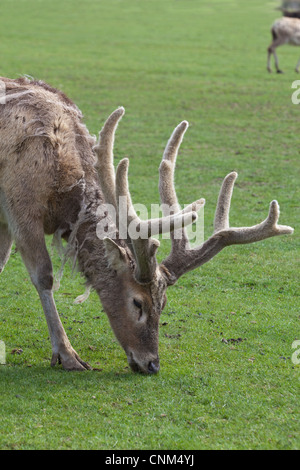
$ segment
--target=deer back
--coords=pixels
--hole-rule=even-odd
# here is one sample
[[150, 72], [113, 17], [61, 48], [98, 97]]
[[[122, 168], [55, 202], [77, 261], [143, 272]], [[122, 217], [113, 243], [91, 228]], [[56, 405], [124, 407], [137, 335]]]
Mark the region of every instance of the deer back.
[[43, 219], [45, 233], [54, 233], [58, 228], [76, 220], [85, 192], [97, 191], [96, 174], [94, 169], [95, 159], [92, 148], [94, 141], [82, 121], [81, 111], [64, 94], [39, 81], [32, 81], [26, 78], [11, 80], [3, 78], [1, 82], [5, 84], [5, 94], [0, 105], [0, 205], [3, 213], [11, 224], [15, 214], [26, 216], [28, 222], [28, 206], [34, 216]]

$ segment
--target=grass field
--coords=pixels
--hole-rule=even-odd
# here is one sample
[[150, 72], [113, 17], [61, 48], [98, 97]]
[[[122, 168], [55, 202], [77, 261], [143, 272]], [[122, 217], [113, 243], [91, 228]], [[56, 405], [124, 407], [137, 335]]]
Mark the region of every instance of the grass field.
[[[161, 317], [160, 338], [161, 372], [156, 376], [135, 375], [128, 369], [125, 355], [115, 339], [95, 293], [81, 306], [74, 306], [73, 299], [84, 291], [82, 279], [67, 268], [59, 291], [55, 294], [58, 310], [73, 346], [96, 370], [83, 373], [67, 373], [58, 367], [50, 369], [51, 348], [42, 308], [18, 253], [13, 253], [1, 277], [0, 306], [0, 339], [6, 343], [7, 364], [0, 367], [0, 449], [299, 449], [299, 366], [292, 362], [292, 341], [300, 340], [299, 321], [299, 199], [300, 107], [291, 103], [292, 82], [298, 78], [294, 71], [300, 48], [281, 47], [278, 52], [283, 75], [266, 73], [266, 50], [271, 38], [270, 26], [278, 14], [276, 1], [250, 0], [100, 0], [2, 0], [0, 22], [1, 75], [13, 78], [26, 74], [44, 80], [68, 94], [82, 110], [91, 133], [97, 134], [108, 114], [121, 104], [127, 111], [117, 131], [116, 157], [130, 157], [130, 185], [134, 201], [148, 205], [157, 202], [158, 167], [164, 147], [174, 127], [185, 118], [190, 124], [179, 154], [176, 178], [178, 193], [182, 204], [205, 196], [205, 237], [211, 234], [214, 210], [222, 178], [233, 169], [239, 173], [232, 201], [231, 219], [233, 226], [254, 225], [266, 217], [270, 200], [277, 198], [281, 206], [280, 223], [295, 227], [295, 235], [270, 239], [257, 244], [229, 248], [200, 269], [186, 275], [168, 292], [168, 303]], [[163, 241], [159, 257], [167, 255], [169, 244]], [[56, 271], [61, 264], [55, 252], [52, 258]]]

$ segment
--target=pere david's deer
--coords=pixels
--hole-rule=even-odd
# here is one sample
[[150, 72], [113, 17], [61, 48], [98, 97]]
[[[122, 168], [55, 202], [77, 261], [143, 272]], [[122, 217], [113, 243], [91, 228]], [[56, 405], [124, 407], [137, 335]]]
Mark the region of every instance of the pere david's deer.
[[[300, 46], [300, 18], [285, 17], [285, 16], [275, 21], [271, 29], [272, 38], [272, 42], [268, 48], [267, 70], [271, 73], [272, 72], [271, 65], [271, 57], [273, 53], [275, 62], [275, 66], [277, 73], [283, 73], [279, 66], [278, 58], [276, 52], [276, 48], [284, 44], [288, 44], [296, 46]], [[296, 65], [295, 71], [299, 74], [300, 58]]]
[[[85, 277], [87, 284], [98, 293], [115, 335], [125, 351], [131, 370], [147, 373], [157, 373], [159, 369], [158, 342], [159, 317], [166, 303], [166, 290], [184, 274], [206, 263], [226, 246], [254, 242], [278, 235], [293, 233], [292, 227], [278, 225], [279, 207], [276, 201], [271, 202], [268, 217], [261, 223], [251, 227], [231, 228], [229, 224], [229, 211], [232, 192], [237, 173], [233, 172], [226, 176], [220, 191], [215, 215], [213, 235], [198, 248], [191, 249], [185, 227], [196, 219], [196, 212], [205, 204], [202, 198], [180, 212], [174, 185], [174, 172], [177, 153], [188, 124], [185, 120], [176, 127], [165, 149], [159, 172], [159, 187], [162, 206], [166, 209], [162, 219], [140, 220], [133, 207], [128, 187], [128, 159], [121, 160], [115, 173], [113, 165], [113, 147], [116, 128], [125, 110], [120, 107], [110, 115], [100, 133], [98, 141], [91, 137], [83, 123], [80, 111], [65, 95], [42, 82], [21, 78], [14, 80], [3, 78], [5, 93], [0, 109], [0, 273], [9, 257], [13, 239], [39, 295], [47, 321], [52, 347], [52, 367], [59, 361], [66, 370], [82, 370], [90, 368], [73, 349], [65, 332], [54, 302], [52, 266], [45, 242], [44, 234], [57, 234], [67, 241], [77, 258], [79, 268]], [[99, 221], [99, 207], [105, 202], [114, 207], [117, 213], [118, 229], [134, 224], [148, 233], [147, 238], [121, 237], [112, 220], [108, 220], [108, 233], [115, 230], [115, 238], [98, 237], [96, 232]], [[160, 265], [155, 256], [160, 243], [153, 236], [163, 232], [164, 225], [170, 227], [172, 244], [171, 252]], [[118, 202], [122, 199], [127, 203], [126, 220], [120, 216]]]

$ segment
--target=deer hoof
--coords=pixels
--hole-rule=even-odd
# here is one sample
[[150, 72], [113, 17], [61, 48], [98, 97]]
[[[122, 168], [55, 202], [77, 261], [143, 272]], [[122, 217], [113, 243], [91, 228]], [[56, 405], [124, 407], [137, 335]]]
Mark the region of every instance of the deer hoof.
[[57, 362], [62, 364], [62, 366], [65, 370], [70, 371], [79, 371], [90, 370], [92, 369], [90, 365], [86, 362], [82, 361], [80, 357], [78, 355], [73, 349], [72, 352], [67, 354], [65, 353], [62, 355], [58, 353], [53, 353], [51, 361], [51, 367], [55, 366]]
[[277, 70], [278, 75], [279, 74], [283, 74], [283, 71], [281, 70]]

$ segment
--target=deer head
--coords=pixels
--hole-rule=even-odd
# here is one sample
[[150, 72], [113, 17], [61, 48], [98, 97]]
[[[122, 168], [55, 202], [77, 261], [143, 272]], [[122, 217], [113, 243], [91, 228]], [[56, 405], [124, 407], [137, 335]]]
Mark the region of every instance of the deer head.
[[[129, 364], [132, 370], [147, 373], [156, 373], [159, 369], [158, 342], [159, 319], [166, 302], [166, 289], [172, 285], [185, 273], [198, 267], [207, 262], [226, 246], [256, 242], [273, 236], [293, 233], [292, 227], [278, 225], [279, 207], [276, 201], [271, 202], [268, 216], [262, 223], [251, 227], [231, 228], [229, 224], [229, 211], [232, 192], [237, 173], [233, 172], [226, 176], [220, 191], [215, 214], [213, 235], [199, 247], [191, 249], [185, 227], [197, 220], [197, 213], [205, 204], [204, 199], [199, 199], [181, 211], [178, 203], [174, 183], [174, 169], [179, 148], [188, 124], [185, 120], [176, 127], [165, 149], [159, 171], [159, 192], [164, 213], [162, 218], [158, 219], [141, 220], [134, 210], [128, 186], [128, 159], [121, 160], [115, 172], [113, 161], [113, 148], [115, 132], [119, 121], [124, 113], [124, 108], [118, 108], [108, 119], [100, 133], [98, 142], [94, 149], [98, 159], [97, 168], [101, 187], [107, 204], [115, 210], [118, 231], [115, 238], [104, 237], [103, 242], [109, 268], [114, 274], [114, 283], [117, 293], [111, 293], [100, 297], [108, 316], [115, 335], [126, 352]], [[160, 242], [153, 237], [167, 231], [171, 233], [172, 247], [169, 255], [161, 264], [157, 262], [156, 255]], [[120, 241], [120, 233], [127, 235]], [[126, 210], [121, 211], [122, 204]]]

